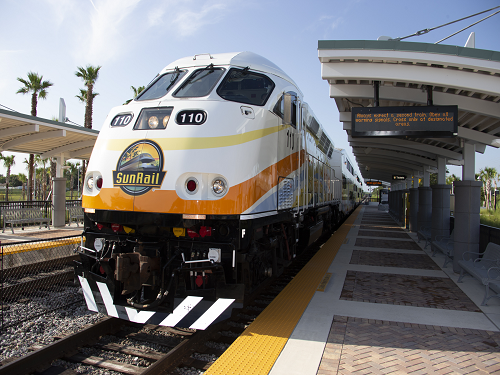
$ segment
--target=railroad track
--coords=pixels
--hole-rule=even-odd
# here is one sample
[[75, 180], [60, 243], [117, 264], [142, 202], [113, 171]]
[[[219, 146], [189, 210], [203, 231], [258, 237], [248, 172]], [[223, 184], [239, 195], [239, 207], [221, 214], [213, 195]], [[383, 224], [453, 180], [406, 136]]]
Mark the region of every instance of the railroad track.
[[211, 365], [253, 321], [312, 257], [319, 246], [315, 248], [302, 253], [285, 271], [282, 275], [266, 283], [249, 298], [251, 302], [241, 309], [235, 311], [230, 319], [213, 325], [203, 331], [138, 324], [115, 318], [106, 318], [76, 333], [60, 337], [53, 337], [57, 341], [45, 346], [33, 346], [30, 354], [3, 364], [0, 368], [0, 375], [59, 373], [68, 369], [68, 362], [89, 366], [88, 373], [92, 373], [91, 367], [97, 367], [124, 374], [141, 374], [146, 375], [162, 373], [181, 373], [194, 370], [206, 371]]
[[278, 295], [317, 252], [330, 236], [329, 235], [322, 238], [316, 243], [309, 248], [303, 251], [284, 271], [279, 277], [270, 280], [262, 285], [249, 299], [245, 307], [239, 310], [233, 310], [232, 317], [220, 323], [217, 327], [213, 327], [212, 333], [206, 337], [206, 341], [202, 345], [198, 345], [198, 352], [189, 357], [185, 357], [180, 361], [181, 365], [176, 367], [170, 366], [165, 373], [171, 374], [188, 373], [193, 370], [201, 372], [208, 370], [215, 361], [243, 332], [257, 317]]
[[[167, 327], [147, 326], [132, 323], [116, 318], [106, 318], [76, 333], [61, 337], [56, 337], [56, 341], [49, 345], [31, 347], [34, 351], [27, 355], [4, 364], [0, 369], [0, 375], [28, 374], [36, 372], [42, 374], [56, 371], [67, 362], [79, 363], [86, 365], [98, 367], [124, 374], [144, 374], [148, 367], [159, 369], [164, 367], [164, 361], [171, 362], [183, 356], [187, 342], [191, 342], [190, 346], [196, 344], [199, 336], [196, 332]], [[132, 357], [137, 364], [133, 364], [123, 361], [123, 357]]]
[[232, 318], [210, 326], [206, 331], [199, 331], [150, 325], [142, 325], [115, 318], [105, 318], [97, 323], [84, 329], [79, 332], [62, 337], [56, 337], [54, 343], [42, 347], [38, 346], [31, 347], [34, 351], [23, 357], [4, 364], [0, 368], [0, 375], [30, 374], [36, 372], [38, 374], [59, 373], [73, 370], [65, 370], [70, 362], [90, 366], [87, 373], [93, 373], [91, 367], [100, 367], [116, 373], [131, 374], [176, 374], [196, 371], [200, 373], [207, 370], [289, 283], [316, 253], [328, 237], [326, 237], [301, 253], [285, 270], [280, 276], [269, 280], [250, 296], [249, 301], [243, 309], [233, 310]]

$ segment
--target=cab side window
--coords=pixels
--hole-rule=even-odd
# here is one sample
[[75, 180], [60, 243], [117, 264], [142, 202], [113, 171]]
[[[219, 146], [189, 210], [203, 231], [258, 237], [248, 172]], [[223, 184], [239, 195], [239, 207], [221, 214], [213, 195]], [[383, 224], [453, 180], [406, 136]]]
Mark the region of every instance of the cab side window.
[[231, 68], [217, 90], [219, 96], [226, 100], [253, 105], [261, 106], [266, 103], [275, 86], [274, 82], [268, 77], [262, 74], [252, 72], [248, 71], [248, 68], [243, 69]]
[[[293, 127], [296, 128], [297, 126], [297, 108], [298, 98], [296, 93], [291, 91], [286, 93], [292, 95], [291, 118], [291, 122]], [[279, 117], [283, 119], [284, 119], [284, 101], [283, 94], [278, 100], [275, 105], [273, 109], [273, 113], [274, 113]]]

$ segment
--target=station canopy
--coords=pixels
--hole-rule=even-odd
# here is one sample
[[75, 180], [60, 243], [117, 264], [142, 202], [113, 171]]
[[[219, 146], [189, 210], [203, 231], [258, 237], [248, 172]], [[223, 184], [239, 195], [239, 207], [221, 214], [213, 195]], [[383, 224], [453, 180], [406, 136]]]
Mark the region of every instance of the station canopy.
[[[424, 171], [435, 172], [438, 165], [438, 158], [444, 158], [447, 165], [464, 165], [464, 143], [473, 144], [476, 152], [484, 153], [487, 146], [500, 148], [500, 52], [455, 46], [388, 40], [369, 41], [361, 40], [324, 40], [318, 42], [318, 52], [323, 80], [328, 80], [330, 97], [334, 99], [338, 109], [340, 118], [364, 180], [376, 180], [391, 182], [394, 175], [410, 178]], [[352, 137], [352, 112], [369, 113], [377, 104], [383, 107], [411, 107], [403, 109], [419, 115], [433, 106], [458, 106], [456, 135], [446, 136], [439, 132], [428, 131], [405, 137], [403, 132], [396, 137], [374, 136]], [[414, 123], [408, 122], [408, 129], [412, 128]]]
[[0, 110], [0, 151], [6, 151], [33, 154], [38, 154], [44, 159], [63, 156], [66, 159], [89, 159], [99, 131], [78, 126], [69, 125], [64, 123], [27, 115], [16, 112], [4, 110]]

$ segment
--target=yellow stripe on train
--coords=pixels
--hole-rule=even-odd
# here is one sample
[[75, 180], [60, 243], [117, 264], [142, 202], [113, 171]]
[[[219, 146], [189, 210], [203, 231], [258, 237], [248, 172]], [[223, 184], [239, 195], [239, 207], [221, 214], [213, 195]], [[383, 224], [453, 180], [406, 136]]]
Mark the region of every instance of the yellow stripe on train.
[[[272, 127], [247, 132], [240, 134], [227, 136], [211, 137], [170, 138], [154, 138], [155, 142], [161, 147], [163, 151], [189, 150], [196, 149], [204, 149], [226, 147], [238, 145], [256, 140], [281, 131], [279, 126]], [[107, 150], [116, 151], [122, 151], [130, 145], [131, 141], [130, 139], [108, 139], [105, 146]]]

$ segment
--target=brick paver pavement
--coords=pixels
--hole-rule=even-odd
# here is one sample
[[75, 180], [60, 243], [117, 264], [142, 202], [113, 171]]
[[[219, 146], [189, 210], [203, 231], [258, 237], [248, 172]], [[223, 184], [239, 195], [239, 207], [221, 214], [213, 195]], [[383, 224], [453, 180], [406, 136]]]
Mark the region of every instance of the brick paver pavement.
[[478, 330], [443, 327], [335, 316], [330, 331], [317, 375], [338, 374], [453, 374], [489, 374], [500, 373], [500, 333]]
[[370, 230], [388, 231], [395, 232], [400, 232], [405, 233], [403, 229], [400, 227], [395, 225], [391, 225], [379, 224], [378, 225], [374, 224], [369, 225], [363, 224], [361, 224], [360, 227], [361, 230], [365, 229]]
[[364, 225], [386, 225], [390, 226], [395, 225], [394, 221], [392, 220], [364, 220], [359, 224]]
[[[366, 319], [342, 316], [334, 316], [328, 338], [318, 370], [317, 375], [336, 374], [500, 374], [500, 332], [487, 331]], [[449, 277], [435, 277], [355, 271], [348, 268], [340, 299], [371, 303], [378, 303], [477, 312], [481, 311], [459, 287]], [[410, 237], [385, 214], [374, 212], [364, 215], [358, 232], [358, 236], [375, 238], [356, 238], [355, 247], [372, 247], [371, 251], [353, 248], [350, 264], [433, 270], [440, 269], [425, 252], [412, 254], [388, 252], [382, 249], [399, 249], [422, 250], [414, 241], [401, 241]]]
[[378, 248], [397, 249], [414, 250], [422, 250], [416, 242], [412, 241], [395, 240], [383, 239], [374, 239], [360, 238], [356, 238], [355, 246], [367, 247]]
[[436, 263], [430, 259], [428, 255], [422, 252], [422, 254], [415, 254], [395, 253], [379, 251], [373, 251], [353, 250], [350, 262], [350, 264], [370, 265], [374, 266], [397, 267], [417, 269], [440, 270], [440, 267], [436, 265]]
[[401, 232], [386, 231], [374, 230], [367, 230], [363, 229], [362, 231], [361, 228], [358, 232], [358, 236], [371, 237], [379, 237], [396, 238], [407, 239], [411, 239], [411, 238], [407, 233]]
[[340, 299], [365, 302], [391, 304], [444, 309], [481, 312], [465, 293], [460, 290], [452, 280], [448, 278], [376, 273], [355, 271], [349, 270], [347, 273]]

